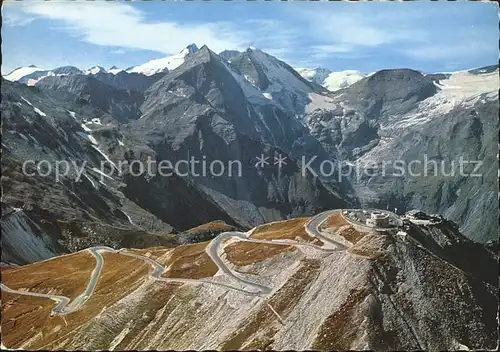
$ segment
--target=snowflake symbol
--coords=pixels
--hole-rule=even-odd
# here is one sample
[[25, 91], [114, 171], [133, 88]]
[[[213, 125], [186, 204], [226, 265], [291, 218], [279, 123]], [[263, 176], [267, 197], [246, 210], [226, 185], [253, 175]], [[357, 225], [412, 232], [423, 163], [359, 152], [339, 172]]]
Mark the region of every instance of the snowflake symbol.
[[261, 154], [261, 156], [256, 158], [257, 159], [257, 163], [255, 163], [255, 167], [258, 168], [263, 168], [267, 165], [269, 165], [269, 162], [267, 160], [270, 158], [263, 155], [265, 154]]
[[274, 165], [278, 165], [279, 168], [281, 168], [288, 163], [285, 162], [287, 158], [279, 154], [277, 158], [275, 155], [274, 160]]

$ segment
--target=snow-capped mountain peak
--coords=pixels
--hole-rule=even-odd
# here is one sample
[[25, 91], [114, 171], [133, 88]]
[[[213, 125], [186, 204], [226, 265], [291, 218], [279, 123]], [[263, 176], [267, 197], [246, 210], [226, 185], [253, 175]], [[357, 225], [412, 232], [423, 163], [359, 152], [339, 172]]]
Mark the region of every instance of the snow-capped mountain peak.
[[317, 67], [312, 69], [310, 68], [294, 68], [302, 77], [312, 82], [314, 82], [322, 86], [325, 80], [332, 71], [325, 68]]
[[365, 77], [365, 75], [358, 71], [352, 70], [344, 70], [346, 71], [334, 72], [330, 73], [324, 81], [323, 86], [331, 91], [335, 91], [341, 89], [346, 88]]
[[98, 73], [105, 73], [107, 72], [106, 69], [100, 66], [94, 66], [85, 72], [85, 74], [89, 74], [94, 75]]
[[111, 68], [106, 71], [109, 73], [115, 75], [119, 73], [120, 72], [125, 71], [122, 69], [117, 68], [119, 67], [113, 66]]
[[191, 54], [196, 53], [199, 49], [195, 43], [189, 45], [180, 52], [180, 54], [188, 55]]
[[314, 82], [322, 86], [331, 91], [336, 91], [340, 89], [346, 88], [356, 82], [367, 76], [358, 71], [353, 70], [349, 70], [334, 72], [324, 68], [318, 67], [313, 69], [305, 68], [295, 68], [296, 71], [304, 78], [312, 82]]
[[29, 66], [29, 67], [17, 69], [15, 74], [12, 73], [7, 76], [10, 76], [5, 78], [25, 84], [29, 86], [33, 86], [42, 79], [46, 77], [53, 76], [62, 76], [80, 74], [84, 73], [79, 69], [73, 66], [64, 66], [51, 70], [46, 70], [40, 69], [34, 66]]
[[184, 63], [186, 57], [198, 51], [198, 47], [194, 44], [190, 44], [179, 53], [174, 55], [168, 56], [164, 58], [156, 59], [152, 60], [141, 65], [135, 66], [127, 70], [127, 72], [132, 73], [140, 73], [149, 76], [153, 75], [160, 72], [167, 72], [173, 70], [178, 67]]
[[14, 70], [5, 76], [3, 77], [6, 79], [10, 81], [17, 81], [23, 77], [38, 71], [44, 71], [44, 69], [36, 67], [35, 65], [29, 65], [31, 66], [20, 67]]

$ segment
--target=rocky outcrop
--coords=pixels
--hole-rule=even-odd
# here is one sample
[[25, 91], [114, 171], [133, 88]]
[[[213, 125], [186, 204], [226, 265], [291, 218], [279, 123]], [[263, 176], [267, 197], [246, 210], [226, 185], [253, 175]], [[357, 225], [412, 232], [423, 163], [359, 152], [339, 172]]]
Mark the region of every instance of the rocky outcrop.
[[421, 74], [420, 72], [408, 69], [397, 69], [393, 70], [382, 70], [353, 84], [343, 92], [344, 96], [348, 97], [352, 104], [355, 104], [357, 111], [362, 113], [369, 118], [379, 118], [388, 115], [394, 115], [403, 114], [409, 111], [419, 102], [433, 95], [437, 92], [437, 88], [431, 79]]
[[2, 255], [2, 263], [12, 264], [13, 263], [22, 265], [35, 262], [54, 257], [65, 252], [53, 237], [41, 230], [20, 208], [11, 208], [2, 202], [2, 212], [1, 227], [2, 235], [1, 239]]

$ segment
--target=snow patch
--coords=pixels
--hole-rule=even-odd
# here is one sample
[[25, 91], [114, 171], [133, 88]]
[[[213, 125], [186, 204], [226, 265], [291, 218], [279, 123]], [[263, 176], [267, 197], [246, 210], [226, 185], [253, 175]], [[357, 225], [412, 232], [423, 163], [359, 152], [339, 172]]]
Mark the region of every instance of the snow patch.
[[84, 124], [79, 125], [81, 126], [83, 130], [87, 132], [91, 131], [93, 131]]
[[98, 143], [96, 139], [88, 133], [80, 132], [76, 132], [77, 135], [85, 139], [88, 139], [92, 144], [97, 145], [98, 145]]
[[244, 79], [248, 82], [253, 85], [255, 85], [256, 82], [250, 77], [247, 75], [243, 75]]
[[340, 89], [346, 88], [354, 83], [358, 81], [366, 76], [358, 71], [352, 70], [348, 70], [336, 72], [333, 72], [327, 69], [321, 68], [316, 68], [312, 69], [306, 68], [294, 68], [301, 76], [309, 81], [314, 82], [322, 86], [331, 91], [336, 91]]
[[119, 171], [118, 167], [116, 165], [109, 157], [109, 156], [102, 151], [97, 147], [95, 145], [91, 146], [98, 151], [105, 159], [107, 161], [118, 171]]
[[40, 145], [40, 144], [36, 138], [30, 134], [29, 135], [29, 136], [33, 141], [36, 145]]
[[97, 145], [98, 145], [98, 144], [97, 140], [92, 136], [93, 135], [87, 134], [87, 138], [89, 139], [92, 144]]
[[129, 222], [133, 225], [136, 226], [134, 222], [133, 222], [131, 218], [125, 211], [121, 210], [123, 214], [127, 217]]
[[47, 115], [39, 109], [35, 107], [33, 107], [34, 111], [41, 116], [46, 117]]
[[[100, 170], [96, 168], [92, 168], [90, 169], [97, 173], [109, 179], [114, 180], [112, 177], [106, 174]], [[100, 183], [102, 183], [101, 180]]]
[[23, 97], [20, 98], [28, 104], [28, 105], [33, 106], [28, 100]]
[[29, 141], [29, 139], [23, 134], [19, 132], [16, 133], [23, 139], [27, 141]]

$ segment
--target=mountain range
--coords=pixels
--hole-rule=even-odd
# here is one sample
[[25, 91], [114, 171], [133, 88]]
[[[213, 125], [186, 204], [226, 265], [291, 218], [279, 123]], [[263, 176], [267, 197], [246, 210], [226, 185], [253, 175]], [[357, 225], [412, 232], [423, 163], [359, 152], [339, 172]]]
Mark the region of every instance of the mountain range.
[[[123, 69], [113, 66], [107, 69], [101, 66], [94, 66], [88, 69], [81, 69], [71, 66], [60, 67], [50, 70], [39, 68], [34, 65], [17, 68], [3, 77], [8, 80], [20, 82], [29, 85], [34, 85], [41, 79], [50, 76], [59, 76], [79, 74], [92, 75], [108, 73], [114, 75], [121, 73], [137, 73], [147, 76], [151, 76], [160, 73], [167, 73], [173, 70], [179, 66], [185, 61], [186, 57], [196, 53], [199, 49], [195, 44], [191, 44], [177, 54], [158, 59], [151, 60], [143, 64]], [[331, 91], [339, 90], [348, 86], [366, 76], [358, 71], [352, 70], [337, 72], [333, 72], [327, 69], [318, 67], [313, 69], [301, 68], [293, 68], [304, 78], [318, 84]], [[242, 54], [238, 51], [232, 50], [227, 50], [220, 53], [219, 56], [230, 63], [232, 57], [236, 57]]]
[[[327, 209], [349, 206], [388, 208], [403, 212], [414, 209], [440, 214], [458, 223], [462, 232], [471, 239], [484, 243], [498, 238], [497, 222], [484, 222], [498, 216], [497, 154], [498, 66], [443, 74], [426, 74], [410, 69], [390, 69], [364, 75], [350, 70], [342, 76], [326, 70], [296, 70], [284, 62], [258, 49], [250, 48], [243, 52], [227, 51], [217, 54], [207, 48], [190, 45], [178, 54], [123, 70], [97, 67], [85, 71], [69, 66], [44, 71], [31, 67], [20, 68], [2, 78], [2, 162], [3, 204], [20, 211], [1, 223], [12, 233], [4, 238], [18, 241], [9, 248], [24, 244], [49, 250], [33, 257], [31, 252], [8, 259], [12, 264], [26, 264], [53, 254], [67, 253], [97, 244], [129, 243], [137, 245], [175, 243], [177, 237], [188, 229], [217, 219], [243, 230], [270, 221], [311, 215]], [[225, 165], [235, 160], [241, 161], [243, 175], [204, 176], [138, 177], [115, 170], [119, 161], [148, 160], [177, 162], [189, 158], [218, 160]], [[448, 167], [461, 158], [482, 162], [480, 177], [450, 176], [439, 174], [429, 176], [393, 175], [395, 159], [408, 163], [425, 157]], [[55, 175], [27, 177], [21, 168], [26, 160], [74, 160], [77, 165], [85, 164], [83, 176], [75, 182], [75, 170], [58, 180]], [[369, 172], [386, 163], [389, 175]], [[267, 167], [255, 167], [261, 155], [270, 159]], [[278, 168], [272, 163], [278, 157], [287, 162]], [[106, 163], [107, 178], [102, 175], [101, 162]], [[328, 168], [333, 162], [342, 166], [329, 172]], [[344, 175], [347, 167], [356, 170]], [[334, 89], [327, 82], [337, 82]], [[28, 172], [36, 171], [31, 163]], [[426, 171], [435, 172], [431, 164]]]

